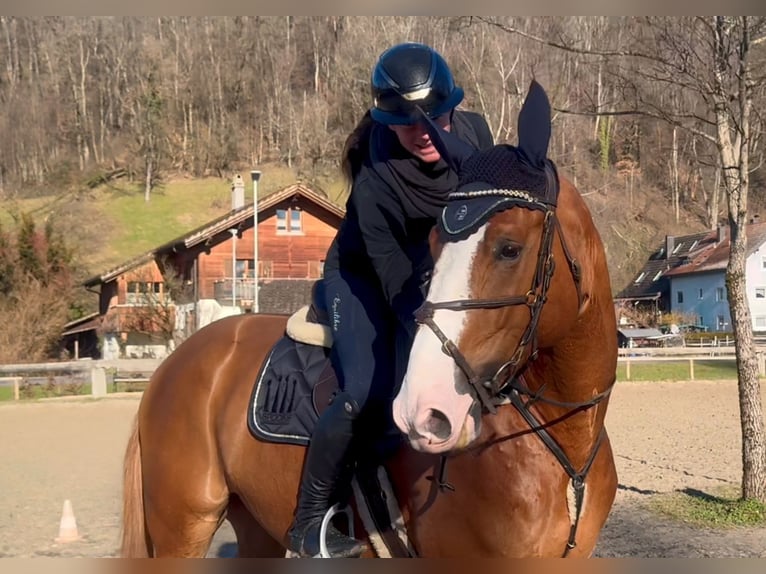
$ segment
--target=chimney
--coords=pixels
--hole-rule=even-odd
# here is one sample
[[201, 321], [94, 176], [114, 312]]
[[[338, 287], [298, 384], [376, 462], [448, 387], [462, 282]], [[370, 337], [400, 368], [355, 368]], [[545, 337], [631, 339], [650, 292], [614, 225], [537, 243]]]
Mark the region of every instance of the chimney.
[[665, 240], [666, 259], [670, 259], [675, 246], [674, 241], [674, 236], [666, 235]]
[[721, 243], [727, 239], [728, 231], [728, 225], [723, 223], [719, 223], [717, 230], [717, 243]]
[[232, 211], [234, 211], [243, 207], [244, 207], [245, 185], [241, 175], [237, 174], [234, 178], [232, 182]]

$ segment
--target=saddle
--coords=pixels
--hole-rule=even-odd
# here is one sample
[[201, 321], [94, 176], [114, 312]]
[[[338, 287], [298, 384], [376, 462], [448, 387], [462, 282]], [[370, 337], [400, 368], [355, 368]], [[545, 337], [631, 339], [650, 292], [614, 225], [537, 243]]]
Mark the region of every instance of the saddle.
[[336, 374], [330, 362], [330, 352], [332, 341], [327, 312], [321, 294], [322, 285], [318, 280], [312, 289], [312, 302], [293, 314], [288, 320], [285, 333], [271, 350], [260, 371], [253, 390], [248, 424], [251, 432], [258, 439], [270, 442], [307, 446], [319, 415], [329, 406], [334, 395], [340, 390]]
[[[247, 423], [251, 434], [259, 440], [267, 442], [305, 446], [309, 444], [312, 431], [319, 417], [340, 390], [338, 380], [330, 360], [332, 337], [327, 309], [324, 304], [323, 283], [320, 279], [312, 286], [311, 302], [289, 317], [284, 334], [271, 349], [259, 372], [252, 391]], [[382, 462], [401, 445], [400, 435], [392, 429], [384, 429], [380, 439], [362, 449], [364, 456], [358, 456], [352, 486], [358, 511], [378, 556], [411, 557], [414, 553], [406, 538], [399, 510]], [[340, 511], [335, 506], [326, 519]]]

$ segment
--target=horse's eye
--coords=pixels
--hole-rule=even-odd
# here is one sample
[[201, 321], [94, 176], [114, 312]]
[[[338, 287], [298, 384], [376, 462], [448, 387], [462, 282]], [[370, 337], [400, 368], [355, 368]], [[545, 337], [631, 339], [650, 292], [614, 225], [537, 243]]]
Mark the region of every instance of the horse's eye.
[[502, 240], [496, 244], [494, 254], [496, 259], [504, 261], [515, 261], [520, 256], [521, 250], [521, 246], [507, 240]]

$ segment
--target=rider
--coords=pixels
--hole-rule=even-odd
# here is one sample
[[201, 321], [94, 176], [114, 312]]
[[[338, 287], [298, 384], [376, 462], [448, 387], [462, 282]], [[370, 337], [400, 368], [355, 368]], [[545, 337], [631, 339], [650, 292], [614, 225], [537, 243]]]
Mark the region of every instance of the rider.
[[[347, 139], [343, 153], [343, 171], [351, 187], [344, 220], [328, 252], [324, 269], [324, 295], [334, 339], [331, 357], [342, 390], [320, 417], [308, 447], [293, 524], [286, 535], [289, 549], [301, 556], [316, 556], [319, 552], [319, 533], [322, 520], [345, 476], [344, 470], [351, 462], [351, 442], [362, 420], [366, 428], [381, 428], [389, 417], [397, 380], [401, 377], [390, 358], [397, 353], [396, 365], [405, 365], [415, 330], [413, 312], [424, 300], [423, 287], [433, 267], [427, 237], [450, 192], [456, 188], [458, 176], [447, 167], [418, 118], [418, 106], [436, 122], [476, 148], [485, 149], [494, 143], [486, 121], [478, 114], [454, 109], [463, 99], [463, 90], [455, 84], [451, 71], [442, 56], [425, 44], [405, 43], [391, 47], [380, 56], [372, 72], [371, 85], [373, 104]], [[359, 556], [366, 545], [330, 526], [325, 537], [329, 554], [338, 557]]]

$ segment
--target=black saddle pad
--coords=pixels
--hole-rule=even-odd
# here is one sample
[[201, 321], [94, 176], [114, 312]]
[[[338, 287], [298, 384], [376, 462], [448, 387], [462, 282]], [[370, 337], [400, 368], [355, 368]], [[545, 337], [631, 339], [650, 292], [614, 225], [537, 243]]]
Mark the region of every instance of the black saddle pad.
[[[307, 446], [319, 414], [329, 403], [334, 393], [338, 391], [338, 383], [329, 358], [330, 349], [296, 341], [285, 335], [275, 344], [261, 368], [252, 392], [248, 417], [248, 429], [257, 439], [269, 442]], [[375, 528], [384, 543], [395, 557], [408, 556], [408, 551], [396, 534], [387, 507], [385, 494], [377, 478], [376, 468], [401, 445], [401, 435], [392, 427], [367, 446], [356, 466], [355, 473]]]
[[307, 446], [318, 416], [318, 411], [323, 409], [337, 388], [337, 381], [329, 360], [329, 349], [296, 341], [284, 335], [272, 349], [262, 367], [252, 392], [250, 412], [248, 416], [248, 427], [255, 437], [264, 441]]

